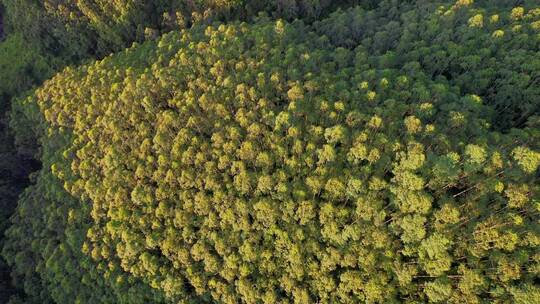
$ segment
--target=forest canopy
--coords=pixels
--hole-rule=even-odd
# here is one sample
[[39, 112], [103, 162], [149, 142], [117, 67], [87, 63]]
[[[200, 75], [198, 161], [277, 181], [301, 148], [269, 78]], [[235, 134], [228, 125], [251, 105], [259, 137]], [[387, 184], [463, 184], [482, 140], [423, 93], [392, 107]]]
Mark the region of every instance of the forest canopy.
[[[2, 88], [10, 98], [9, 124], [19, 159], [38, 158], [42, 168], [29, 176], [31, 184], [20, 196], [6, 229], [2, 252], [19, 292], [10, 303], [536, 303], [540, 297], [540, 9], [533, 1], [458, 1], [275, 1], [209, 1], [181, 2], [179, 7], [149, 1], [153, 7], [102, 5], [97, 1], [60, 1], [35, 12], [75, 35], [63, 43], [34, 44], [29, 56], [2, 65], [20, 78], [21, 88]], [[183, 23], [164, 25], [155, 12], [178, 11]], [[0, 48], [22, 43], [29, 37], [10, 35]], [[86, 49], [69, 41], [76, 38], [95, 39]], [[17, 1], [3, 1], [7, 12], [21, 8]], [[72, 47], [83, 52], [67, 58]], [[30, 79], [16, 69], [32, 70]], [[202, 7], [208, 18], [197, 19]], [[62, 46], [57, 53], [51, 53], [51, 46]], [[52, 71], [74, 62], [52, 76]], [[43, 80], [37, 89], [26, 91]]]

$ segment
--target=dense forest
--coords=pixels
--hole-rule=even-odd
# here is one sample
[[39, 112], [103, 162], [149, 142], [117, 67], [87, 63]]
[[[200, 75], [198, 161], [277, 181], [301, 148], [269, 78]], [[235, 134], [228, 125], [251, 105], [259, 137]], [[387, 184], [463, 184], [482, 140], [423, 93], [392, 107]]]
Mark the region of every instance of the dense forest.
[[540, 303], [540, 3], [536, 0], [251, 0], [112, 0], [0, 0], [0, 303], [184, 303], [307, 303]]

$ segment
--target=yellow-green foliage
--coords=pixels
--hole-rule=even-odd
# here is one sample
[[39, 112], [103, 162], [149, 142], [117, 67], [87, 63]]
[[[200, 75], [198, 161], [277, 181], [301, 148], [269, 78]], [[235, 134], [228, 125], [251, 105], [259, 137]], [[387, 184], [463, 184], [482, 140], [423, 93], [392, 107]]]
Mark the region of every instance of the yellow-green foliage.
[[313, 21], [321, 18], [339, 7], [348, 7], [354, 5], [362, 5], [366, 7], [374, 7], [377, 1], [371, 0], [204, 0], [123, 0], [107, 1], [85, 0], [1, 0], [6, 9], [6, 27], [24, 35], [27, 40], [37, 43], [49, 52], [64, 59], [77, 62], [88, 57], [102, 57], [129, 46], [134, 42], [140, 42], [146, 39], [153, 39], [165, 32], [190, 27], [194, 24], [209, 23], [216, 21], [251, 20], [261, 12], [265, 12], [273, 17], [291, 20], [298, 18]]
[[[491, 106], [486, 115], [495, 115], [489, 122], [498, 130], [506, 130], [531, 125], [538, 127], [540, 119], [540, 88], [535, 77], [540, 69], [540, 26], [540, 16], [538, 2], [531, 1], [527, 8], [507, 6], [509, 1], [501, 0], [493, 1], [485, 0], [475, 4], [468, 1], [441, 1], [445, 2], [456, 2], [452, 6], [447, 3], [416, 4], [409, 7], [405, 4], [400, 4], [400, 14], [390, 14], [396, 11], [396, 6], [383, 2], [379, 10], [367, 11], [357, 8], [335, 13], [329, 18], [316, 23], [314, 27], [316, 31], [329, 37], [334, 45], [355, 49], [363, 49], [365, 53], [370, 55], [369, 65], [376, 64], [380, 67], [401, 69], [404, 73], [421, 75], [457, 86], [462, 94], [478, 95], [482, 98], [478, 102]], [[460, 117], [455, 115], [455, 123], [460, 124]]]
[[[371, 40], [361, 27], [342, 25], [343, 19], [378, 20], [360, 9], [352, 9], [313, 25], [259, 19], [252, 24], [241, 23], [221, 24], [174, 32], [79, 68], [67, 68], [43, 85], [27, 102], [38, 104], [47, 123], [42, 135], [44, 167], [35, 186], [26, 192], [9, 232], [4, 254], [21, 278], [36, 272], [52, 298], [59, 303], [420, 303], [429, 302], [452, 303], [506, 302], [533, 303], [538, 294], [540, 185], [538, 179], [540, 131], [534, 123], [520, 129], [503, 128], [504, 134], [493, 128], [498, 107], [487, 92], [465, 84], [456, 66], [415, 61], [426, 48], [412, 44], [394, 44], [400, 24], [389, 24]], [[486, 30], [480, 37], [494, 39], [485, 14], [482, 25], [469, 27], [469, 19], [479, 13], [471, 9], [452, 19], [465, 34]], [[460, 7], [434, 12], [431, 20], [443, 23]], [[465, 66], [489, 58], [482, 52], [460, 62]], [[505, 76], [493, 75], [485, 79], [506, 80]], [[532, 110], [538, 101], [526, 98]], [[404, 28], [411, 29], [416, 22], [409, 20]], [[404, 20], [414, 13], [403, 11]], [[470, 1], [458, 1], [466, 8]]]

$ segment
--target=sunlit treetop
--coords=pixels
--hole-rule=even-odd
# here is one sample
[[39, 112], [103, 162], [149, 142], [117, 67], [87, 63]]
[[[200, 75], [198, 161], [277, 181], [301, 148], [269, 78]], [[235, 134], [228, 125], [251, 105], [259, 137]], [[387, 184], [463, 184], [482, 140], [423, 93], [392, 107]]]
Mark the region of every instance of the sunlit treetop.
[[[537, 91], [528, 85], [534, 81], [513, 68], [502, 75], [481, 70], [483, 60], [497, 67], [486, 48], [494, 39], [487, 14], [479, 25], [472, 1], [461, 1], [443, 9], [426, 10], [430, 20], [417, 11], [393, 6], [395, 16], [379, 9], [370, 13], [359, 8], [337, 13], [320, 23], [273, 21], [263, 16], [252, 23], [214, 24], [171, 33], [81, 67], [69, 67], [50, 80], [25, 102], [37, 104], [46, 121], [46, 131], [42, 134], [45, 183], [51, 210], [34, 222], [52, 235], [62, 230], [60, 245], [33, 243], [48, 250], [45, 256], [61, 256], [74, 265], [68, 272], [81, 290], [53, 288], [65, 276], [58, 266], [43, 262], [38, 268], [58, 301], [95, 288], [92, 299], [99, 302], [156, 303], [358, 303], [439, 302], [443, 303], [524, 302], [538, 294], [539, 198], [538, 165], [540, 135], [534, 122]], [[498, 124], [514, 80], [528, 83], [522, 107], [510, 116], [520, 121]], [[501, 9], [510, 45], [521, 39], [509, 29], [528, 19]], [[9, 233], [12, 241], [5, 251], [13, 262], [17, 249], [23, 247], [25, 231], [12, 228]], [[445, 23], [474, 54], [462, 57], [462, 45], [437, 34]], [[442, 61], [448, 55], [436, 44], [423, 41], [452, 41], [457, 63]], [[34, 220], [23, 207], [17, 219], [22, 226]], [[483, 81], [496, 83], [509, 91], [490, 92]], [[470, 70], [485, 75], [480, 83], [469, 83]], [[520, 64], [533, 57], [532, 51], [516, 58]], [[38, 196], [27, 199], [29, 206], [39, 206]], [[34, 232], [28, 240], [39, 239], [41, 234]]]

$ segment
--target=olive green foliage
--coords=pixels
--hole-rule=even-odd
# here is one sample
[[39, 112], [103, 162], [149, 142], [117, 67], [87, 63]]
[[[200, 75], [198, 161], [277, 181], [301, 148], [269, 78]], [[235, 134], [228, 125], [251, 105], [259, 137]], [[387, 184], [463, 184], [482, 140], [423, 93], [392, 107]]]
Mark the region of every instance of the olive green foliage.
[[313, 21], [330, 12], [335, 8], [361, 4], [367, 7], [373, 7], [378, 1], [366, 0], [340, 0], [336, 1], [326, 0], [214, 0], [155, 0], [151, 1], [139, 0], [104, 1], [88, 0], [2, 0], [6, 9], [8, 27], [13, 31], [23, 33], [28, 41], [38, 41], [42, 47], [52, 54], [75, 62], [85, 58], [95, 56], [102, 57], [131, 45], [132, 42], [140, 42], [148, 38], [154, 38], [161, 33], [188, 27], [198, 23], [209, 23], [213, 21], [250, 20], [263, 10], [276, 18], [284, 18], [290, 20], [301, 18]]
[[[39, 157], [43, 165], [21, 197], [1, 253], [13, 269], [14, 282], [27, 294], [12, 298], [12, 303], [481, 303], [535, 303], [540, 296], [538, 284], [540, 273], [540, 101], [539, 80], [540, 8], [532, 1], [460, 1], [385, 1], [337, 11], [323, 20], [324, 10], [357, 3], [353, 1], [185, 1], [162, 4], [156, 1], [56, 2], [45, 5], [38, 15], [79, 36], [93, 39], [91, 50], [81, 49], [81, 57], [118, 48], [132, 41], [150, 40], [81, 67], [67, 67], [28, 97], [14, 99], [10, 119], [21, 155]], [[8, 11], [38, 2], [4, 0]], [[251, 20], [252, 11], [275, 11]], [[158, 35], [180, 25], [192, 28]], [[232, 19], [252, 21], [220, 23]]]
[[0, 73], [2, 81], [0, 81], [0, 92], [3, 105], [9, 102], [5, 100], [11, 96], [15, 96], [26, 90], [37, 82], [46, 77], [50, 76], [51, 72], [51, 68], [48, 61], [39, 51], [34, 44], [28, 44], [20, 34], [11, 35], [4, 41], [0, 42]]
[[[502, 130], [529, 125], [539, 126], [540, 100], [540, 87], [539, 83], [540, 59], [539, 51], [540, 39], [540, 8], [532, 6], [527, 10], [523, 7], [507, 8], [502, 10], [492, 6], [473, 5], [473, 1], [457, 1], [454, 5], [426, 4], [417, 4], [418, 8], [399, 14], [395, 5], [389, 5], [383, 10], [364, 12], [358, 9], [349, 11], [344, 14], [336, 13], [334, 17], [322, 21], [316, 25], [318, 31], [329, 36], [333, 43], [339, 46], [354, 48], [360, 44], [363, 50], [371, 56], [371, 61], [376, 62], [384, 68], [399, 68], [408, 73], [422, 73], [432, 79], [448, 82], [452, 85], [458, 86], [462, 94], [474, 94], [482, 97], [482, 102], [492, 106], [490, 110], [495, 117], [492, 122], [496, 129]], [[490, 1], [503, 7], [502, 1]]]
[[[8, 128], [9, 118], [7, 114], [11, 107], [10, 101], [12, 97], [22, 93], [45, 77], [49, 76], [51, 72], [49, 64], [34, 45], [29, 45], [25, 43], [21, 35], [15, 34], [0, 42], [0, 236], [2, 236], [9, 223], [8, 219], [16, 207], [17, 197], [28, 183], [27, 177], [30, 171], [35, 170], [36, 164], [32, 159], [33, 155], [29, 157], [17, 153], [13, 140], [13, 135]], [[2, 258], [0, 258], [0, 302], [7, 302], [7, 298], [13, 288], [10, 285], [9, 272]], [[0, 237], [0, 247], [3, 243], [3, 237]], [[34, 137], [33, 133], [27, 132], [28, 136]], [[26, 129], [21, 129], [21, 133], [25, 133]]]
[[[2, 187], [0, 198], [0, 212], [9, 214], [9, 204], [13, 205], [13, 199], [19, 191], [12, 189], [17, 187], [17, 180], [24, 179], [27, 174], [23, 164], [16, 161], [17, 157], [13, 143], [12, 135], [8, 130], [8, 124], [9, 118], [7, 114], [10, 110], [11, 106], [10, 101], [12, 97], [23, 93], [30, 87], [42, 79], [51, 75], [51, 69], [48, 62], [39, 52], [35, 46], [26, 44], [21, 35], [10, 35], [5, 41], [0, 42], [0, 155], [0, 168], [1, 172], [0, 179], [0, 187]], [[3, 217], [0, 217], [0, 228], [4, 225]]]
[[[33, 123], [41, 140], [43, 169], [21, 200], [3, 252], [32, 302], [48, 299], [57, 303], [365, 303], [429, 302], [456, 303], [503, 302], [534, 303], [540, 292], [537, 284], [540, 266], [539, 188], [540, 140], [535, 82], [539, 30], [535, 25], [540, 16], [533, 8], [485, 8], [463, 0], [448, 5], [383, 3], [377, 11], [355, 8], [333, 14], [329, 19], [314, 23], [273, 21], [263, 16], [251, 23], [214, 24], [171, 33], [80, 68], [66, 68], [28, 98], [19, 101], [20, 116]], [[445, 62], [441, 52], [452, 52], [454, 60]], [[38, 106], [45, 121], [32, 111], [22, 110]], [[516, 111], [502, 111], [507, 101]], [[498, 14], [498, 26], [487, 25]], [[507, 100], [520, 95], [520, 105]]]
[[[67, 64], [77, 63], [88, 58], [101, 57], [137, 41], [156, 38], [160, 33], [187, 27], [199, 23], [207, 23], [218, 20], [250, 19], [260, 11], [270, 12], [275, 18], [282, 17], [290, 20], [298, 17], [313, 21], [337, 7], [358, 4], [360, 1], [314, 1], [309, 0], [289, 1], [70, 1], [0, 0], [0, 40], [7, 39], [0, 42], [0, 106], [1, 110], [0, 135], [2, 173], [0, 191], [1, 203], [0, 236], [7, 225], [6, 219], [11, 215], [18, 196], [28, 183], [28, 174], [38, 166], [33, 158], [39, 153], [39, 146], [34, 133], [36, 126], [35, 121], [40, 114], [37, 108], [20, 97], [47, 78], [52, 72]], [[8, 271], [0, 259], [1, 287], [0, 302], [8, 302], [5, 298], [13, 289], [9, 284]], [[10, 115], [12, 132], [6, 127]], [[370, 1], [361, 1], [366, 6], [373, 5]], [[12, 133], [16, 135], [14, 145]]]

